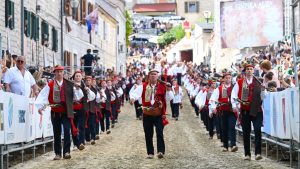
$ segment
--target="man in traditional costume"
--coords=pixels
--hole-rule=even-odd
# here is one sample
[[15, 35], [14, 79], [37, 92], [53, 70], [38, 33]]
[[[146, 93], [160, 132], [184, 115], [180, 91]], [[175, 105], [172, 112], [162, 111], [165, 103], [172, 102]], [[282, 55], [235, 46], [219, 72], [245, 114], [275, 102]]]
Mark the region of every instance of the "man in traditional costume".
[[244, 160], [251, 160], [250, 141], [251, 126], [251, 122], [253, 123], [255, 138], [255, 159], [258, 160], [262, 159], [261, 152], [261, 130], [263, 118], [263, 115], [261, 106], [262, 102], [261, 95], [261, 85], [259, 81], [253, 76], [254, 70], [254, 66], [249, 63], [246, 67], [246, 73], [245, 77], [238, 80], [234, 87], [232, 91], [231, 98], [233, 112], [236, 113], [240, 112], [241, 118], [241, 123], [243, 132], [244, 150], [245, 156]]
[[38, 96], [36, 100], [37, 106], [39, 108], [39, 112], [41, 115], [45, 107], [45, 105], [50, 104], [51, 108], [51, 119], [53, 127], [54, 139], [54, 148], [55, 156], [54, 160], [60, 160], [62, 156], [61, 147], [61, 131], [62, 131], [61, 127], [63, 126], [64, 133], [63, 150], [63, 159], [71, 159], [70, 150], [71, 143], [70, 138], [71, 132], [70, 134], [71, 125], [75, 136], [78, 132], [73, 122], [73, 116], [74, 118], [73, 110], [73, 106], [74, 92], [73, 83], [63, 78], [64, 76], [64, 66], [56, 66], [54, 70], [55, 78], [48, 83], [41, 91]]
[[158, 81], [158, 76], [159, 70], [154, 69], [149, 72], [148, 82], [143, 83], [143, 88], [138, 88], [141, 90], [137, 90], [131, 95], [130, 102], [132, 105], [136, 99], [142, 98], [143, 119], [143, 125], [145, 136], [148, 158], [151, 159], [154, 157], [153, 136], [153, 127], [156, 126], [157, 146], [157, 158], [163, 158], [165, 153], [165, 147], [163, 131], [164, 127], [168, 122], [166, 118], [166, 101], [169, 101], [175, 97], [171, 91], [171, 87], [167, 87], [164, 83]]
[[[224, 149], [221, 151], [226, 152], [227, 152], [229, 147], [231, 148], [231, 152], [234, 152], [238, 150], [238, 148], [236, 145], [236, 135], [235, 126], [237, 119], [237, 114], [233, 113], [230, 98], [231, 100], [231, 94], [233, 86], [232, 83], [232, 75], [229, 73], [225, 73], [223, 76], [224, 83], [220, 85], [217, 89], [215, 89], [210, 99], [210, 104], [212, 111], [213, 114], [220, 115], [222, 119], [222, 130], [223, 130], [222, 134], [223, 138], [222, 137], [223, 145]], [[230, 141], [230, 145], [229, 146], [228, 141]]]

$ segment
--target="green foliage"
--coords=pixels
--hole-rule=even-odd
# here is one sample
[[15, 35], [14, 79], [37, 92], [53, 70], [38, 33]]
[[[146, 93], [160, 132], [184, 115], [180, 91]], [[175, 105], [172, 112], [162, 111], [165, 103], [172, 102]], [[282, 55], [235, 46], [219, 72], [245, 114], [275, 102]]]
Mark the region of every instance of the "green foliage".
[[129, 44], [129, 37], [132, 33], [133, 32], [132, 19], [128, 11], [126, 9], [125, 13], [126, 21], [126, 44]]
[[158, 44], [162, 47], [163, 47], [170, 44], [171, 43], [176, 40], [177, 41], [181, 40], [185, 35], [185, 32], [181, 25], [179, 26], [173, 27], [171, 30], [161, 35], [159, 39], [158, 40]]

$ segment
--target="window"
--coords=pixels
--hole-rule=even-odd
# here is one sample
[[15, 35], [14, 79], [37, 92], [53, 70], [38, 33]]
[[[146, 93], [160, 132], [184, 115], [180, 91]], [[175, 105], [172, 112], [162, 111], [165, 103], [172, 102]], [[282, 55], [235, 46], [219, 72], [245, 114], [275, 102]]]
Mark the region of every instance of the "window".
[[52, 31], [52, 50], [56, 52], [58, 51], [58, 32], [53, 26]]
[[70, 3], [70, 0], [65, 0], [64, 3], [64, 14], [67, 16], [72, 16], [72, 11]]
[[82, 24], [86, 24], [85, 17], [86, 19], [87, 14], [87, 10], [85, 9], [87, 9], [86, 2], [87, 4], [86, 0], [81, 0], [81, 11], [82, 11], [80, 16], [81, 18], [80, 19], [82, 23]]
[[39, 39], [39, 20], [38, 16], [33, 13], [31, 13], [31, 39], [35, 39], [33, 40], [38, 41]]
[[46, 46], [47, 48], [49, 44], [49, 26], [47, 22], [46, 21], [42, 21], [41, 26], [42, 40], [42, 45]]
[[187, 1], [189, 2], [185, 2], [185, 13], [199, 13], [199, 2], [197, 1]]
[[24, 33], [26, 37], [31, 37], [31, 23], [32, 25], [31, 18], [31, 12], [27, 11], [25, 7], [24, 9]]
[[10, 28], [12, 31], [14, 28], [14, 4], [13, 2], [9, 0], [5, 0], [5, 27]]
[[106, 28], [106, 24], [104, 20], [103, 22], [103, 40], [106, 40], [106, 35], [107, 31]]

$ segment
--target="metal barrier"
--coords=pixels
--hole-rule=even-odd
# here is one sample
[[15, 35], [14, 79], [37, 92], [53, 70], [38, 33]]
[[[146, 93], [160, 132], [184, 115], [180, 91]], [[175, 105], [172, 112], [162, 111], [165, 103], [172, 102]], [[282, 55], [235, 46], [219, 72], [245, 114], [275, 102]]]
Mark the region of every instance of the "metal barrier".
[[[0, 169], [9, 168], [9, 154], [13, 152], [21, 151], [21, 161], [23, 164], [24, 160], [24, 150], [31, 148], [33, 148], [33, 152], [32, 153], [34, 159], [36, 156], [36, 147], [42, 145], [43, 147], [43, 154], [47, 153], [46, 152], [46, 144], [53, 142], [53, 137], [47, 137], [49, 138], [37, 139], [25, 144], [24, 143], [5, 145], [0, 145]], [[4, 166], [4, 157], [6, 154], [6, 166]], [[52, 147], [53, 149], [53, 145], [52, 143]]]
[[[299, 152], [300, 151], [299, 147], [295, 147], [295, 144], [292, 142], [295, 140], [287, 140], [284, 142], [285, 141], [277, 138], [274, 138], [274, 136], [272, 140], [272, 136], [268, 135], [264, 133], [262, 133], [262, 141], [263, 139], [266, 143], [266, 157], [268, 157], [268, 143], [271, 143], [276, 145], [276, 160], [279, 161], [279, 146], [284, 148], [289, 149], [289, 153], [290, 159], [289, 158], [290, 167], [292, 167], [293, 159], [293, 153]], [[236, 126], [236, 131], [243, 133], [241, 128], [237, 127]], [[252, 137], [256, 137], [255, 136], [253, 132], [251, 132], [251, 140], [252, 140]], [[250, 146], [251, 148], [251, 143]], [[287, 143], [288, 142], [290, 143]]]

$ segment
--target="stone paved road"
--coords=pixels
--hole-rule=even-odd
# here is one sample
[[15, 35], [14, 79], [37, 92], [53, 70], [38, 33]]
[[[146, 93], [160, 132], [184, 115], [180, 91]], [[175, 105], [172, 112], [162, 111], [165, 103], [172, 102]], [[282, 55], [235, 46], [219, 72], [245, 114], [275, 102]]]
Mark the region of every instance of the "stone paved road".
[[25, 169], [34, 168], [46, 168], [53, 169], [64, 168], [68, 169], [74, 168], [78, 169], [93, 168], [110, 169], [114, 168], [135, 169], [162, 168], [175, 169], [189, 168], [190, 169], [203, 168], [207, 169], [228, 168], [239, 169], [243, 168], [248, 169], [252, 168], [259, 169], [264, 168], [273, 169], [280, 169], [289, 168], [284, 165], [268, 159], [264, 159], [260, 161], [243, 161], [243, 147], [239, 144], [239, 151], [235, 153], [222, 153], [219, 140], [209, 140], [202, 125], [197, 118], [196, 119], [186, 96], [179, 121], [170, 120], [170, 124], [165, 129], [166, 154], [164, 159], [145, 159], [146, 155], [143, 130], [141, 121], [135, 120], [135, 115], [133, 107], [127, 105], [123, 108], [118, 125], [112, 131], [111, 135], [102, 134], [101, 137], [94, 146], [90, 145], [83, 151], [76, 150], [71, 153], [73, 159], [69, 160], [51, 161], [54, 156], [53, 152], [46, 154], [35, 159], [13, 167]]

